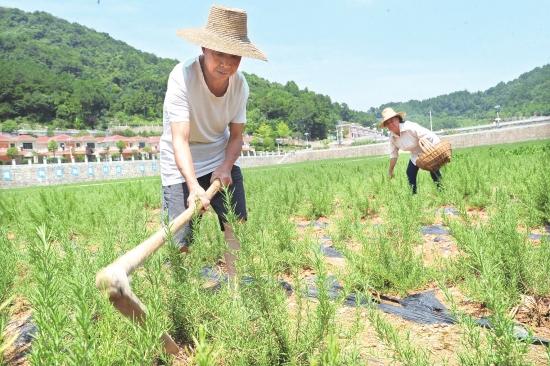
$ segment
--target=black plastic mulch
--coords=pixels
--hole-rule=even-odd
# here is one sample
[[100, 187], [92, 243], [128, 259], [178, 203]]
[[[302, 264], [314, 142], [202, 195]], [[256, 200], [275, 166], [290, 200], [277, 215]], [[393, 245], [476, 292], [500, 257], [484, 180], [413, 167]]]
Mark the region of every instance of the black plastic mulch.
[[327, 257], [334, 258], [344, 258], [344, 255], [332, 246], [329, 246], [321, 245], [320, 250], [321, 248], [321, 253]]
[[[421, 324], [455, 324], [457, 321], [447, 308], [437, 299], [433, 290], [418, 293], [410, 295], [402, 299], [384, 296], [385, 302], [377, 302], [375, 297], [370, 297], [352, 292], [347, 294], [343, 294], [343, 288], [334, 276], [329, 276], [326, 280], [326, 287], [327, 295], [332, 301], [343, 295], [343, 304], [350, 307], [364, 306], [370, 304], [374, 305], [383, 312], [398, 316], [406, 320]], [[516, 323], [513, 331], [516, 338], [525, 341], [529, 341], [534, 344], [549, 345], [550, 341], [544, 338], [535, 336], [530, 337], [528, 331], [523, 325]], [[319, 291], [315, 285], [316, 280], [314, 275], [307, 280], [306, 294], [309, 298], [319, 298]], [[493, 328], [489, 318], [474, 319], [479, 326], [491, 329]]]
[[449, 233], [449, 229], [443, 226], [439, 225], [432, 225], [428, 226], [422, 226], [421, 231], [423, 235], [429, 235], [427, 234], [436, 235], [448, 235]]
[[[213, 286], [208, 288], [207, 290], [212, 291], [216, 291], [220, 290], [223, 285], [228, 283], [228, 277], [223, 273], [221, 273], [209, 267], [205, 267], [201, 269], [200, 274], [201, 278], [212, 281], [215, 283]], [[278, 280], [279, 285], [285, 292], [287, 296], [292, 295], [293, 291], [292, 285], [284, 280]], [[250, 285], [254, 283], [258, 279], [248, 276], [244, 276], [240, 278], [240, 285]]]
[[8, 323], [6, 327], [13, 330], [13, 334], [9, 333], [8, 338], [15, 334], [16, 336], [15, 340], [12, 346], [14, 350], [14, 352], [3, 359], [5, 363], [11, 365], [17, 365], [26, 363], [25, 359], [30, 352], [31, 352], [32, 342], [38, 331], [37, 327], [33, 320], [32, 315], [20, 320], [13, 320]]

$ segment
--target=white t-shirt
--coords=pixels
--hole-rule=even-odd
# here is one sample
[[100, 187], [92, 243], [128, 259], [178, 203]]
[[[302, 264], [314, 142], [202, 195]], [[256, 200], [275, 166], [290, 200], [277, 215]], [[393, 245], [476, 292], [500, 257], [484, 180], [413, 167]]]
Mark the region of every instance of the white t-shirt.
[[160, 139], [160, 161], [162, 185], [166, 186], [184, 182], [184, 178], [178, 169], [175, 161], [170, 124], [175, 122], [190, 123], [190, 134], [189, 143], [195, 171], [198, 178], [214, 171], [225, 160], [225, 150], [229, 136], [229, 123], [246, 123], [246, 105], [249, 93], [248, 85], [243, 74], [238, 71], [230, 77], [228, 89], [223, 96], [217, 97], [211, 93], [206, 84], [198, 57], [176, 65], [169, 76], [163, 109], [163, 133]]
[[397, 135], [392, 132], [389, 140], [390, 144], [390, 158], [397, 158], [399, 149], [411, 152], [411, 160], [415, 165], [418, 156], [422, 151], [419, 145], [419, 139], [424, 137], [434, 144], [440, 143], [440, 139], [431, 131], [424, 127], [414, 122], [409, 121], [405, 121], [399, 124], [400, 130], [400, 135]]

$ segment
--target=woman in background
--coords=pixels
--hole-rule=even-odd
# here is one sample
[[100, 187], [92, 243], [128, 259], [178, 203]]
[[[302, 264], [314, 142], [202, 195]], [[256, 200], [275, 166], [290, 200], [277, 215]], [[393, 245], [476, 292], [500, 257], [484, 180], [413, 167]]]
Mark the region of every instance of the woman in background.
[[[419, 168], [416, 165], [416, 161], [419, 155], [422, 151], [418, 141], [422, 138], [425, 138], [434, 144], [440, 143], [440, 139], [431, 131], [414, 122], [405, 120], [406, 112], [396, 112], [391, 108], [385, 108], [382, 112], [382, 119], [378, 127], [387, 128], [390, 132], [390, 162], [388, 174], [390, 179], [394, 177], [394, 168], [397, 162], [399, 150], [409, 151], [411, 154], [406, 173], [410, 185], [412, 189], [413, 194], [417, 194], [417, 176]], [[433, 180], [439, 189], [442, 176], [439, 169], [430, 173]]]

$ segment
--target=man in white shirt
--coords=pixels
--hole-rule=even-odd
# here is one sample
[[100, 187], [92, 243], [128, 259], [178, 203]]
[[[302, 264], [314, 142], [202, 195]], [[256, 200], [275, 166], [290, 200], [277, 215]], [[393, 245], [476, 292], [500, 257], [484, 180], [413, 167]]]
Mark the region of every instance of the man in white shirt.
[[[417, 194], [417, 176], [419, 168], [416, 165], [416, 161], [422, 150], [419, 144], [420, 138], [425, 138], [434, 144], [440, 143], [440, 139], [431, 131], [414, 122], [404, 120], [406, 112], [396, 112], [391, 108], [385, 108], [382, 112], [382, 120], [378, 126], [390, 129], [390, 162], [388, 174], [390, 178], [394, 178], [394, 168], [397, 162], [399, 149], [411, 152], [411, 157], [407, 169], [407, 174], [408, 180], [414, 194]], [[441, 181], [441, 172], [437, 170], [429, 173], [439, 189]]]
[[[235, 253], [240, 247], [229, 222], [223, 195], [219, 193], [210, 201], [204, 191], [217, 178], [226, 186], [231, 200], [230, 204], [239, 220], [246, 220], [247, 216], [243, 179], [240, 169], [236, 164], [242, 148], [242, 137], [246, 120], [246, 107], [249, 91], [244, 75], [237, 71], [243, 56], [265, 60], [265, 55], [249, 41], [247, 34], [247, 14], [242, 10], [213, 5], [210, 11], [206, 27], [197, 29], [184, 29], [177, 32], [179, 36], [202, 47], [202, 54], [187, 62], [176, 65], [170, 74], [163, 109], [163, 134], [160, 141], [160, 160], [163, 191], [163, 207], [171, 221], [187, 208], [190, 202], [200, 200], [204, 207], [211, 205], [216, 212], [229, 249], [224, 256], [229, 277], [235, 276]], [[188, 225], [173, 236], [183, 252], [187, 252], [191, 240], [192, 226]]]

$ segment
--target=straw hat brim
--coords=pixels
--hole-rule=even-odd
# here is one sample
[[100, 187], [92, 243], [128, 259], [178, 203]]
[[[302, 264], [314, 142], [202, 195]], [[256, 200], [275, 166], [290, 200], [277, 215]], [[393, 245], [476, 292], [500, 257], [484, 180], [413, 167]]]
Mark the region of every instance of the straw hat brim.
[[385, 122], [392, 118], [396, 116], [400, 116], [403, 122], [405, 119], [406, 113], [404, 112], [397, 112], [393, 114], [389, 116], [388, 116], [383, 120], [379, 123], [379, 127], [382, 128], [384, 127]]
[[252, 43], [228, 37], [223, 37], [217, 34], [211, 32], [203, 28], [190, 28], [176, 31], [178, 36], [194, 44], [217, 51], [229, 54], [235, 55], [267, 61], [267, 56]]

